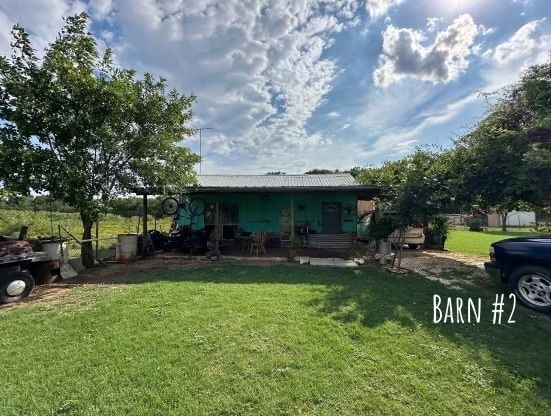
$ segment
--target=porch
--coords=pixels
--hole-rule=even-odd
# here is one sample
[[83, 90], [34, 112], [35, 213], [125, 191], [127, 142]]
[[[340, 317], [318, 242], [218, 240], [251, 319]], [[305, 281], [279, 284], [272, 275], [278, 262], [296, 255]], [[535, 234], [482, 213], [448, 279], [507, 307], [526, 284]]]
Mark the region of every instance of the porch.
[[186, 197], [190, 209], [180, 211], [177, 224], [199, 230], [204, 229], [212, 240], [223, 245], [227, 242], [246, 239], [251, 236], [253, 241], [261, 239], [265, 248], [284, 248], [290, 246], [312, 249], [349, 249], [355, 240], [357, 228], [358, 200], [370, 200], [379, 191], [378, 187], [359, 185], [350, 174], [323, 175], [199, 175], [200, 187], [188, 188]]

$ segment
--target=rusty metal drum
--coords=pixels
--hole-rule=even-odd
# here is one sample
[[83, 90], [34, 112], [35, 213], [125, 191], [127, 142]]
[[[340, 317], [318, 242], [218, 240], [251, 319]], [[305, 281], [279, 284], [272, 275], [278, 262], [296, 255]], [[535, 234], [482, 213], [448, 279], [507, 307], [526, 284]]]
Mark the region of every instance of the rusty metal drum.
[[137, 257], [138, 238], [138, 234], [127, 233], [129, 234], [120, 234], [117, 236], [116, 255], [116, 261], [119, 263], [128, 263], [136, 261]]

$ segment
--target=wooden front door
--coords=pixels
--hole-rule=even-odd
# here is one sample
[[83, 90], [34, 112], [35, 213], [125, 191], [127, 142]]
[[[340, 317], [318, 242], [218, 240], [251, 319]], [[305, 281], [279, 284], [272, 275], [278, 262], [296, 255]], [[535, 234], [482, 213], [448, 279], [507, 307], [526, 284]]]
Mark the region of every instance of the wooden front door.
[[339, 233], [341, 232], [341, 204], [338, 202], [322, 202], [322, 232], [330, 234]]

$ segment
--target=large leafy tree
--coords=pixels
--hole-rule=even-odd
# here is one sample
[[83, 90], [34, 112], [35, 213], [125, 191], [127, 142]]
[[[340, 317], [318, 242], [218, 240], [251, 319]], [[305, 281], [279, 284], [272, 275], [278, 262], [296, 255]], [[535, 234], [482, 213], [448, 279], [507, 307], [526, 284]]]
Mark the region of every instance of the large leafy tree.
[[502, 217], [503, 230], [506, 230], [506, 219], [509, 212], [516, 209], [544, 209], [551, 205], [551, 62], [530, 68], [518, 83], [499, 92], [498, 98], [486, 117], [470, 132], [457, 141], [452, 160], [456, 174], [452, 181], [459, 197], [462, 201], [479, 206], [481, 210], [498, 212]]
[[[111, 199], [139, 188], [152, 188], [179, 187], [194, 182], [193, 166], [199, 158], [180, 144], [184, 137], [193, 133], [187, 125], [192, 116], [191, 107], [195, 97], [183, 95], [174, 90], [167, 92], [165, 80], [146, 74], [143, 79], [137, 79], [133, 70], [119, 68], [113, 65], [111, 52], [107, 50], [101, 57], [93, 37], [87, 30], [88, 16], [84, 13], [68, 18], [57, 38], [46, 50], [42, 59], [37, 56], [26, 31], [18, 25], [13, 28], [12, 57], [0, 57], [0, 177], [6, 188], [24, 193], [31, 191], [43, 192], [78, 209], [83, 225], [83, 239], [90, 239], [93, 222]], [[86, 248], [92, 247], [84, 244], [82, 255], [86, 266], [94, 262]]]
[[362, 183], [379, 185], [383, 190], [382, 194], [378, 197], [380, 205], [397, 212], [405, 224], [411, 224], [414, 220], [419, 219], [426, 225], [432, 217], [440, 212], [451, 202], [454, 197], [448, 183], [451, 176], [450, 153], [436, 149], [418, 148], [414, 153], [402, 159], [395, 161], [388, 161], [379, 166], [371, 166], [361, 170], [357, 178]]

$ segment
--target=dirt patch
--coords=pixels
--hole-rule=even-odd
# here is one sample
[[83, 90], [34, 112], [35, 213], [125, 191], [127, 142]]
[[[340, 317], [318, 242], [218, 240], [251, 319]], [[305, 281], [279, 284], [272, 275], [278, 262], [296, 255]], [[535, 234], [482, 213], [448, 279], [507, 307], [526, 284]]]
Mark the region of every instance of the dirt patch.
[[128, 264], [118, 264], [114, 263], [87, 270], [80, 273], [78, 277], [71, 279], [58, 281], [44, 285], [37, 285], [31, 294], [25, 299], [19, 302], [11, 304], [0, 305], [0, 312], [23, 306], [29, 303], [41, 305], [51, 303], [55, 303], [59, 297], [63, 296], [71, 290], [84, 285], [111, 287], [118, 285], [123, 286], [130, 283], [137, 278], [145, 274], [161, 270], [178, 270], [202, 267], [210, 264], [209, 262], [190, 259], [183, 259], [175, 257], [174, 259], [168, 259], [152, 258]]
[[[127, 264], [118, 264], [114, 263], [85, 271], [79, 274], [76, 278], [35, 287], [30, 296], [24, 300], [17, 303], [0, 306], [0, 312], [22, 306], [31, 302], [39, 305], [54, 304], [63, 296], [76, 287], [87, 285], [102, 287], [124, 286], [131, 283], [141, 276], [154, 272], [187, 269], [212, 266], [221, 263], [208, 261], [202, 258], [163, 255]], [[483, 269], [484, 257], [470, 256], [447, 252], [430, 250], [409, 250], [403, 252], [402, 267], [433, 281], [437, 281], [449, 287], [460, 289], [466, 285], [475, 285], [490, 279]], [[259, 266], [270, 266], [274, 264], [288, 264], [280, 262], [268, 261], [264, 259], [253, 260], [249, 259], [243, 264]], [[222, 260], [223, 263], [239, 263], [239, 260]]]
[[402, 267], [406, 269], [421, 275], [431, 280], [439, 282], [449, 287], [458, 289], [467, 285], [477, 285], [483, 282], [491, 280], [484, 270], [484, 265], [485, 257], [471, 256], [444, 251], [428, 250], [416, 250], [414, 251], [404, 251], [402, 261]]
[[[116, 287], [123, 287], [134, 282], [144, 275], [156, 272], [161, 272], [173, 270], [179, 270], [213, 266], [221, 263], [215, 261], [209, 261], [202, 257], [181, 256], [176, 253], [174, 255], [166, 254], [127, 264], [110, 263], [106, 265], [80, 272], [78, 277], [71, 279], [58, 281], [44, 285], [37, 285], [31, 294], [24, 300], [11, 304], [0, 305], [0, 312], [13, 309], [30, 303], [42, 306], [50, 306], [54, 305], [71, 290], [83, 286], [94, 286], [112, 289]], [[275, 264], [286, 264], [286, 263], [271, 261], [267, 257], [257, 259], [249, 259], [243, 264], [259, 266], [269, 266]], [[239, 260], [232, 259], [220, 261], [224, 263], [238, 263]]]

